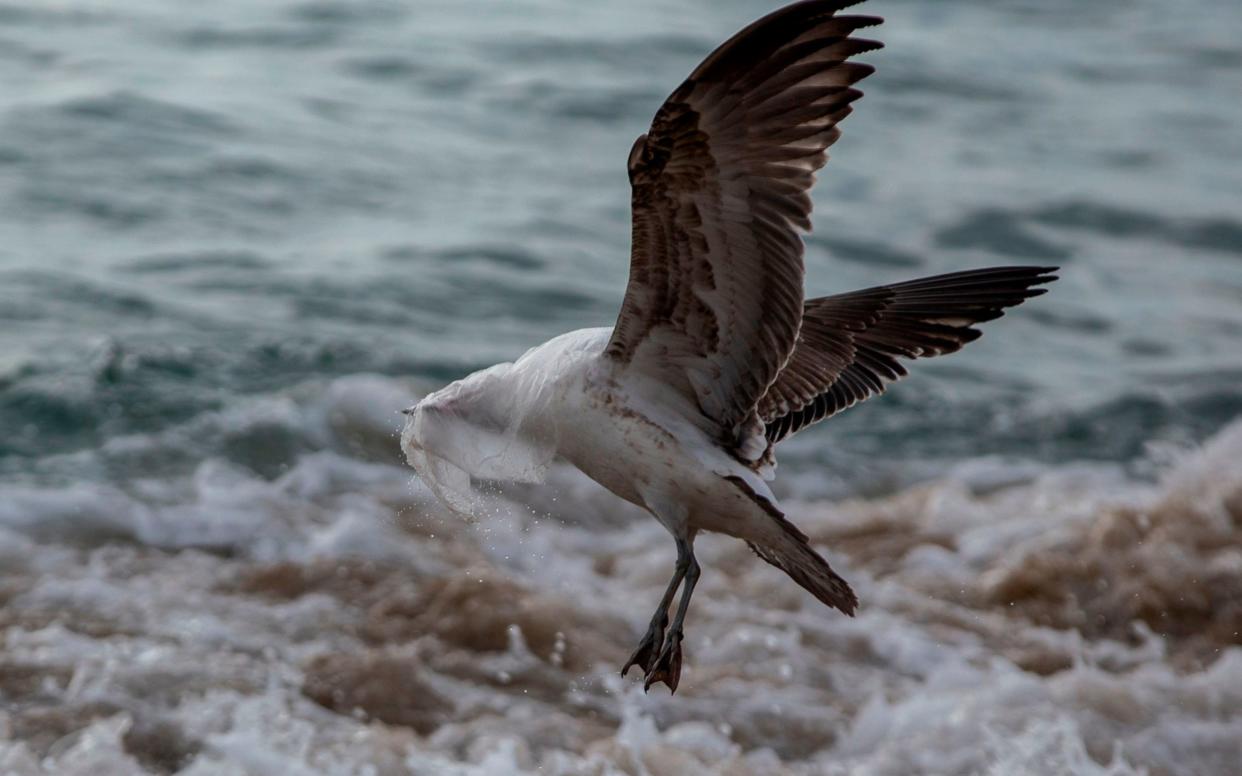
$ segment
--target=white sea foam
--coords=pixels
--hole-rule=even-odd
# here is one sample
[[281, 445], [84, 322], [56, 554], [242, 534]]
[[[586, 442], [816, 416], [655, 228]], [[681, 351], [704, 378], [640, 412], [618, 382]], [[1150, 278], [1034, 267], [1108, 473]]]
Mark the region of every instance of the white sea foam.
[[[737, 542], [707, 535], [697, 547], [705, 569], [691, 614], [682, 687], [674, 699], [615, 676], [672, 569], [673, 549], [662, 528], [566, 469], [554, 468], [546, 485], [498, 490], [492, 513], [474, 526], [444, 514], [398, 461], [373, 453], [390, 441], [400, 416], [366, 408], [409, 400], [401, 384], [379, 378], [354, 378], [288, 402], [287, 424], [315, 430], [318, 448], [272, 479], [219, 459], [204, 461], [190, 476], [137, 491], [102, 485], [11, 489], [0, 507], [0, 621], [5, 647], [0, 663], [0, 774], [210, 773], [451, 774], [1109, 774], [1228, 774], [1242, 757], [1242, 651], [1217, 598], [1168, 612], [1168, 620], [1122, 600], [1165, 601], [1162, 569], [1201, 568], [1224, 593], [1237, 574], [1242, 424], [1234, 424], [1172, 464], [1156, 484], [1130, 481], [1112, 466], [1023, 467], [1008, 478], [997, 461], [984, 461], [882, 499], [786, 503], [789, 513], [854, 584], [863, 603], [856, 620], [830, 613]], [[1138, 532], [1130, 544], [1113, 545], [1122, 528]]]

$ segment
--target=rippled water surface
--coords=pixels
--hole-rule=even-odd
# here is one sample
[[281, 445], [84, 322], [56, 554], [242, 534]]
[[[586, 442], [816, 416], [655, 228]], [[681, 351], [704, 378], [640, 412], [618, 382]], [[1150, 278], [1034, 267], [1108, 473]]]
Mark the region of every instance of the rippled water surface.
[[857, 587], [863, 606], [855, 620], [830, 613], [735, 541], [700, 540], [705, 573], [689, 622], [686, 675], [675, 699], [615, 677], [668, 577], [674, 549], [660, 526], [565, 470], [546, 489], [506, 491], [493, 518], [473, 527], [446, 519], [397, 458], [398, 410], [426, 391], [566, 330], [612, 322], [627, 275], [629, 221], [625, 155], [664, 97], [717, 42], [776, 5], [754, 0], [225, 2], [0, 2], [0, 773], [747, 774], [1231, 774], [1242, 759], [1242, 292], [1241, 5], [1220, 0], [866, 2], [887, 48], [864, 57], [877, 66], [816, 190], [816, 231], [808, 241], [808, 292], [816, 294], [1001, 262], [1061, 265], [1051, 293], [986, 326], [987, 337], [784, 447], [779, 488], [789, 513]]

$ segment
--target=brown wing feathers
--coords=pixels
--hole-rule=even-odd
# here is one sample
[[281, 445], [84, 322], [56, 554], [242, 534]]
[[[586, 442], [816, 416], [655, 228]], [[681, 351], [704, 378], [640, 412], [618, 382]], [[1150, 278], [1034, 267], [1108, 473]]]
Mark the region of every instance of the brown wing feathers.
[[807, 193], [839, 132], [837, 126], [861, 93], [851, 87], [873, 69], [846, 59], [881, 44], [849, 37], [854, 31], [881, 21], [871, 17], [834, 15], [852, 2], [812, 0], [783, 8], [743, 30], [710, 55], [660, 108], [647, 135], [639, 138], [630, 155], [629, 172], [632, 185], [633, 235], [630, 282], [607, 353], [621, 364], [653, 373], [689, 394], [726, 437], [737, 434], [793, 353], [803, 313], [801, 232], [810, 228], [811, 202]]
[[904, 376], [907, 371], [897, 358], [921, 358], [954, 352], [982, 334], [972, 325], [1000, 317], [1005, 309], [1046, 291], [1035, 286], [1056, 280], [1051, 267], [1001, 267], [948, 274], [806, 301], [799, 341], [788, 364], [757, 408], [771, 444], [805, 427], [884, 390], [887, 384]]

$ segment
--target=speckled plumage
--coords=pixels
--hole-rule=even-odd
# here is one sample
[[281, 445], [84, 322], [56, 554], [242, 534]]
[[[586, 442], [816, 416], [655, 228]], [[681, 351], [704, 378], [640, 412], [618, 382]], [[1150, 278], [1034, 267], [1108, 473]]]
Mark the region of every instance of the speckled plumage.
[[[853, 86], [873, 69], [847, 60], [881, 45], [852, 35], [880, 19], [836, 14], [850, 2], [810, 0], [785, 7], [747, 27], [710, 55], [668, 99], [628, 156], [634, 218], [630, 278], [616, 327], [572, 331], [533, 349], [517, 360], [468, 377], [424, 399], [412, 412], [402, 440], [407, 457], [431, 487], [454, 509], [468, 511], [470, 478], [540, 480], [553, 458], [565, 460], [621, 498], [646, 509], [672, 533], [679, 553], [675, 573], [646, 634], [625, 668], [642, 666], [647, 686], [661, 680], [675, 690], [680, 677], [682, 625], [699, 571], [692, 545], [699, 530], [737, 537], [824, 603], [852, 615], [858, 602], [853, 592], [782, 512], [766, 481], [774, 472], [774, 445], [790, 434], [881, 391], [906, 372], [897, 360], [950, 353], [979, 335], [971, 326], [1041, 292], [1031, 287], [1053, 279], [1045, 267], [1010, 267], [958, 273], [804, 301], [802, 232], [810, 229], [810, 188], [859, 92]], [[683, 582], [681, 601], [668, 633], [668, 607]]]

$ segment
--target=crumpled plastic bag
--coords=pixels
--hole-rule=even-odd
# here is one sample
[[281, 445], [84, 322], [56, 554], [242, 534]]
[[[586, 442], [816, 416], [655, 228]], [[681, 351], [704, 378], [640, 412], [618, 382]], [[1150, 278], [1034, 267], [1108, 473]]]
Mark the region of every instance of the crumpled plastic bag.
[[483, 503], [475, 484], [479, 481], [543, 483], [556, 452], [555, 431], [543, 413], [554, 387], [539, 363], [527, 363], [532, 352], [515, 364], [501, 364], [474, 374], [424, 398], [408, 414], [401, 441], [407, 460], [434, 494], [451, 511], [470, 520], [478, 514]]

